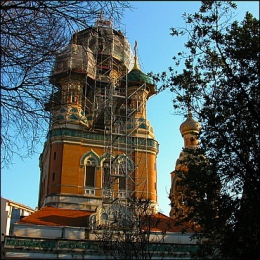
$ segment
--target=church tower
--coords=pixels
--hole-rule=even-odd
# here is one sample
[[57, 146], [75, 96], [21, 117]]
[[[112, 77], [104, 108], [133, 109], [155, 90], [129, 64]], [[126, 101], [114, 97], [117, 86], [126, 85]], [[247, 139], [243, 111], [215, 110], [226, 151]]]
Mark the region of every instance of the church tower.
[[180, 214], [185, 214], [185, 199], [182, 192], [182, 189], [179, 183], [180, 183], [181, 177], [178, 173], [180, 172], [182, 173], [186, 171], [186, 166], [181, 163], [188, 157], [190, 149], [194, 149], [198, 148], [199, 144], [198, 136], [200, 135], [201, 126], [198, 122], [193, 119], [192, 114], [189, 108], [188, 109], [187, 119], [180, 125], [180, 131], [182, 136], [184, 140], [184, 148], [176, 162], [175, 169], [171, 174], [171, 186], [170, 193], [169, 197], [171, 201], [171, 206], [170, 217], [174, 219]]
[[137, 58], [137, 42], [135, 46], [134, 60], [131, 50], [130, 44], [122, 33], [113, 29], [110, 21], [98, 20], [94, 26], [74, 34], [69, 44], [62, 52], [57, 55], [54, 67], [50, 78], [54, 91], [45, 107], [51, 116], [50, 126], [44, 148], [40, 158], [40, 167], [41, 173], [38, 206], [40, 210], [45, 206], [93, 211], [103, 204], [112, 204], [115, 200], [126, 205], [128, 200], [135, 199], [149, 199], [157, 211], [157, 179], [156, 160], [158, 152], [158, 145], [154, 135], [153, 128], [146, 116], [146, 103], [150, 97], [156, 93], [156, 86], [152, 83], [150, 78], [140, 70]]

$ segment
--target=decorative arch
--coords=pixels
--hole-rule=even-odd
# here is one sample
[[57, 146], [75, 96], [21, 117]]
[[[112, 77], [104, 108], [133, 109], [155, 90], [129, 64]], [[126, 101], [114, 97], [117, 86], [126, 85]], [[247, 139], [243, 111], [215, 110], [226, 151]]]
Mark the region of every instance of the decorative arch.
[[109, 220], [109, 215], [108, 208], [106, 208], [102, 205], [98, 206], [95, 212], [90, 216], [90, 220], [92, 220], [92, 222], [90, 222], [91, 228], [94, 228], [101, 225], [107, 224], [108, 218]]
[[104, 153], [104, 154], [100, 156], [99, 160], [101, 165], [102, 165], [102, 164], [105, 160], [109, 158], [110, 154], [108, 153]]
[[86, 166], [86, 163], [87, 159], [92, 158], [95, 162], [96, 166], [99, 166], [100, 164], [100, 158], [97, 153], [96, 153], [92, 150], [88, 152], [83, 155], [80, 160], [80, 165], [82, 168], [85, 164]]
[[115, 158], [114, 163], [116, 163], [120, 164], [121, 162], [126, 160], [128, 167], [129, 165], [129, 169], [130, 171], [134, 170], [134, 164], [133, 160], [128, 157], [124, 154], [120, 154], [122, 155], [119, 155]]

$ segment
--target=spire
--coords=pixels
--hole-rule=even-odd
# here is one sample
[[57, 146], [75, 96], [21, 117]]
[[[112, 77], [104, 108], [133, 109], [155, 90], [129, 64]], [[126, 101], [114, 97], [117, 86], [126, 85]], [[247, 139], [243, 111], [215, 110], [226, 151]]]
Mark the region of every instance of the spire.
[[138, 44], [136, 40], [135, 43], [134, 50], [135, 54], [134, 58], [135, 62], [134, 60], [134, 65], [132, 69], [135, 69], [140, 70], [138, 63], [137, 52], [137, 46]]
[[156, 85], [153, 83], [152, 82], [149, 76], [142, 72], [140, 68], [139, 67], [137, 55], [137, 41], [135, 41], [134, 50], [134, 65], [130, 72], [127, 75], [128, 88], [129, 87], [136, 86], [134, 87], [138, 88], [144, 84], [149, 88], [147, 99], [152, 95], [156, 94]]

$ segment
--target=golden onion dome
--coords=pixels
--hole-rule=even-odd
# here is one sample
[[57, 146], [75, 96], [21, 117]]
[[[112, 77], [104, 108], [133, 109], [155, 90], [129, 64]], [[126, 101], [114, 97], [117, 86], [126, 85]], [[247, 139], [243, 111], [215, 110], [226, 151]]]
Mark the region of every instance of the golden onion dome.
[[201, 129], [201, 126], [199, 122], [195, 121], [192, 117], [192, 114], [189, 110], [188, 113], [187, 118], [180, 126], [180, 131], [182, 135], [182, 136], [188, 133], [200, 134], [199, 133]]

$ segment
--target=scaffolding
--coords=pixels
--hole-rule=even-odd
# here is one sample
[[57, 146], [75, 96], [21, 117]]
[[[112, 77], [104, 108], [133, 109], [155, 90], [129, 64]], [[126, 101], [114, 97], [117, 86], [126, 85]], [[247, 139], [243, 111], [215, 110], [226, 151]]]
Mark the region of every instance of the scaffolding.
[[[130, 217], [128, 209], [129, 202], [134, 198], [148, 197], [148, 191], [147, 178], [148, 180], [147, 153], [149, 126], [146, 121], [146, 117], [142, 120], [135, 117], [138, 111], [145, 110], [146, 99], [142, 95], [143, 91], [147, 89], [146, 83], [141, 84], [135, 88], [128, 87], [128, 74], [133, 63], [133, 55], [129, 43], [123, 34], [119, 31], [114, 30], [110, 22], [99, 20], [94, 26], [83, 31], [76, 33], [67, 48], [57, 55], [55, 65], [51, 76], [55, 78], [65, 75], [74, 75], [72, 80], [76, 78], [84, 79], [81, 102], [83, 113], [88, 122], [86, 130], [104, 134], [104, 155], [102, 159], [102, 200], [101, 211], [107, 214], [109, 219], [124, 215], [126, 218]], [[101, 225], [103, 220], [96, 218], [93, 225], [94, 228]]]

